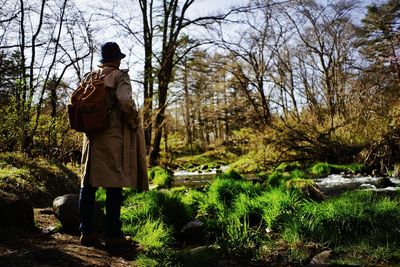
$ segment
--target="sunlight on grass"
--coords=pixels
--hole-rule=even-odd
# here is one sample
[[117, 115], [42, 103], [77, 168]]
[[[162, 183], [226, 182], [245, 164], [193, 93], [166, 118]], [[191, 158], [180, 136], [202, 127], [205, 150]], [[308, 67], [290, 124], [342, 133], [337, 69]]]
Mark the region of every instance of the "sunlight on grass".
[[310, 172], [315, 175], [318, 176], [325, 176], [331, 174], [337, 174], [343, 172], [357, 173], [362, 171], [364, 167], [362, 164], [342, 164], [344, 165], [336, 164], [332, 164], [325, 162], [320, 162], [315, 164], [310, 168]]
[[25, 169], [20, 169], [13, 167], [6, 166], [1, 168], [0, 169], [0, 179], [7, 178], [15, 178], [29, 175], [29, 170]]
[[124, 231], [129, 234], [132, 234], [134, 240], [138, 242], [145, 250], [156, 249], [169, 246], [173, 243], [172, 229], [159, 219], [153, 220], [148, 219], [143, 224], [135, 226], [135, 231], [126, 227], [125, 227]]
[[161, 188], [169, 187], [172, 180], [172, 173], [166, 169], [159, 166], [157, 166], [148, 170], [148, 175], [149, 179], [153, 184], [157, 185]]

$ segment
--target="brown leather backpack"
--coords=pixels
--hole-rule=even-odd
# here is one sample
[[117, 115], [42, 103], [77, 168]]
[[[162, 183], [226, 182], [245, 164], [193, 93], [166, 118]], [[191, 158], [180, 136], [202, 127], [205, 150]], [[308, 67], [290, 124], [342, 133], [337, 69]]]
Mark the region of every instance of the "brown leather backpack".
[[110, 116], [113, 106], [110, 90], [114, 89], [104, 86], [103, 78], [115, 70], [114, 69], [105, 74], [100, 75], [100, 72], [90, 72], [90, 79], [85, 79], [81, 82], [76, 90], [72, 94], [70, 100], [70, 104], [67, 105], [70, 124], [71, 128], [79, 132], [89, 133], [87, 134], [96, 133], [100, 133], [109, 128], [110, 122]]

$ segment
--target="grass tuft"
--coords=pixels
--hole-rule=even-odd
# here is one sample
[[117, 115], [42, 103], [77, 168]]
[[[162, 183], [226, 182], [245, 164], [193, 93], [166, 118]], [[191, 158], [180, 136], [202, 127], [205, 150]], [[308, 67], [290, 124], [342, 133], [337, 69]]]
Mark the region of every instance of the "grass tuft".
[[360, 164], [342, 164], [344, 165], [336, 164], [332, 164], [325, 162], [321, 162], [314, 164], [310, 169], [311, 174], [321, 177], [324, 176], [331, 174], [337, 174], [342, 172], [351, 173], [356, 173], [360, 172], [364, 169], [364, 165]]
[[172, 172], [166, 169], [159, 166], [156, 166], [148, 170], [148, 175], [149, 179], [152, 183], [156, 185], [160, 188], [165, 188], [170, 187], [172, 180]]

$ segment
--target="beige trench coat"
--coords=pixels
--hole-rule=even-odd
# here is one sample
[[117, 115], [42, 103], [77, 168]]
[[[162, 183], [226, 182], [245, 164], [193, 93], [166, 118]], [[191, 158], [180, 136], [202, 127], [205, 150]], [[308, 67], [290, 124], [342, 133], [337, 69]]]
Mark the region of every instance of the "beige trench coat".
[[[148, 182], [146, 162], [146, 153], [144, 135], [135, 105], [132, 99], [132, 90], [128, 73], [123, 70], [114, 70], [103, 79], [105, 86], [114, 89], [117, 102], [111, 113], [110, 127], [102, 133], [90, 135], [85, 135], [83, 143], [82, 156], [82, 180], [81, 187], [84, 183], [88, 183], [95, 187], [128, 187], [137, 188], [141, 190], [148, 190]], [[108, 73], [111, 69], [110, 65], [105, 64], [100, 67], [101, 73]], [[89, 75], [84, 79], [89, 79]]]

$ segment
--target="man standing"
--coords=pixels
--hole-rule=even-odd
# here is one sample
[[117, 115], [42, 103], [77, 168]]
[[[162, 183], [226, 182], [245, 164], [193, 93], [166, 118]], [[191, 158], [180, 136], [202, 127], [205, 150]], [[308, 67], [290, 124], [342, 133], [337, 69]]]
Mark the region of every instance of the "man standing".
[[[148, 184], [146, 162], [146, 153], [144, 135], [140, 122], [139, 116], [132, 98], [132, 90], [128, 71], [119, 69], [121, 61], [126, 55], [121, 52], [117, 42], [106, 42], [101, 47], [101, 57], [98, 71], [103, 78], [104, 85], [110, 92], [109, 98], [112, 108], [110, 116], [110, 127], [103, 132], [94, 134], [86, 134], [83, 142], [82, 159], [82, 176], [79, 205], [80, 231], [81, 231], [80, 244], [87, 246], [91, 246], [100, 242], [93, 232], [93, 207], [95, 199], [95, 193], [98, 187], [106, 187], [106, 246], [112, 246], [126, 243], [126, 240], [122, 234], [121, 229], [120, 213], [122, 202], [122, 187], [129, 187], [136, 188], [142, 191], [148, 190]], [[84, 80], [90, 79], [94, 71], [85, 76]]]

